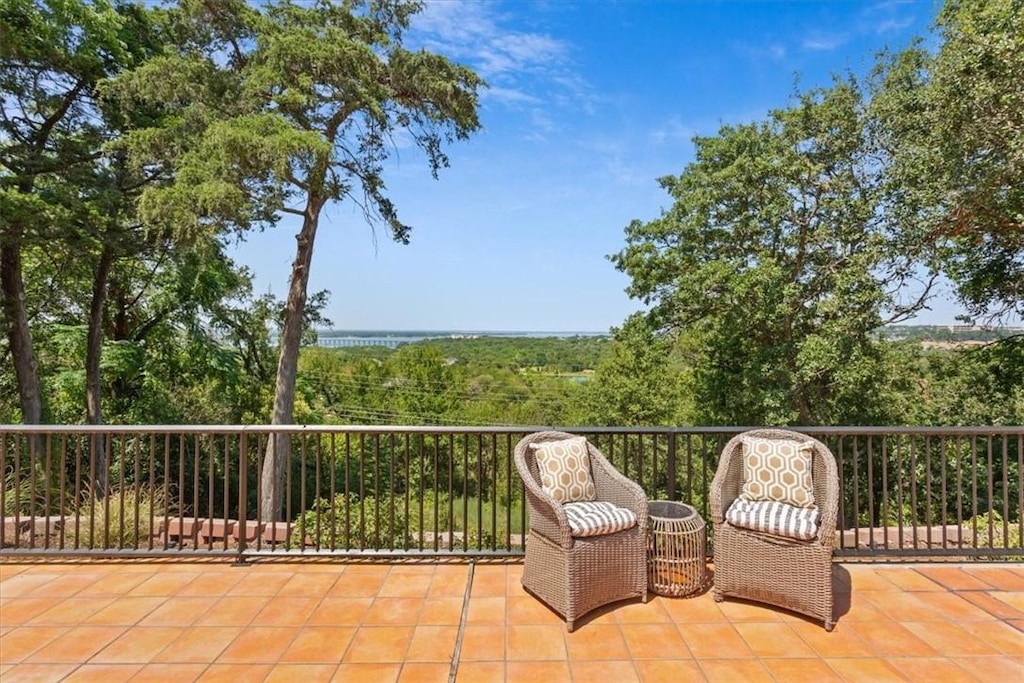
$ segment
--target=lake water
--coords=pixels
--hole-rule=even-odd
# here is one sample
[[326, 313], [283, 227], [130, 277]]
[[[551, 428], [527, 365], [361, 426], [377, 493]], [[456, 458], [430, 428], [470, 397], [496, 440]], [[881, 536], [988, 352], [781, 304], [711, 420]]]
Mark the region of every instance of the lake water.
[[541, 338], [568, 338], [577, 336], [596, 337], [611, 335], [601, 332], [554, 332], [532, 331], [348, 331], [331, 330], [318, 332], [318, 346], [333, 348], [364, 346], [381, 346], [393, 348], [406, 343], [413, 343], [431, 339], [470, 339], [486, 337]]

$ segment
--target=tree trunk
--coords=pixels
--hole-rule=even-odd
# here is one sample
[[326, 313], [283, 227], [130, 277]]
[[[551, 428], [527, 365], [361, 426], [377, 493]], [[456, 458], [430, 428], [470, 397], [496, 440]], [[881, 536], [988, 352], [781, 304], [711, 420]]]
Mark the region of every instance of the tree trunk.
[[6, 319], [8, 339], [18, 385], [23, 424], [41, 424], [43, 411], [40, 384], [27, 315], [21, 256], [21, 229], [11, 226], [0, 245], [0, 289], [2, 293], [4, 314]]
[[[102, 410], [101, 363], [101, 354], [103, 338], [103, 314], [106, 300], [108, 276], [114, 259], [114, 249], [105, 244], [95, 270], [88, 324], [86, 359], [86, 423], [92, 425], [103, 424]], [[93, 443], [97, 446], [96, 471], [92, 473], [94, 494], [98, 497], [104, 497], [108, 491], [108, 464], [105, 458], [105, 447], [103, 435], [98, 435]]]
[[[292, 270], [283, 328], [281, 335], [272, 420], [271, 425], [287, 425], [292, 423], [298, 360], [304, 323], [304, 316], [310, 267], [318, 221], [322, 202], [312, 199], [308, 201], [302, 228], [297, 237], [297, 251]], [[290, 449], [290, 439], [288, 434], [272, 434], [267, 444], [261, 482], [260, 509], [261, 519], [265, 524], [282, 520], [282, 508], [285, 478], [285, 469]]]

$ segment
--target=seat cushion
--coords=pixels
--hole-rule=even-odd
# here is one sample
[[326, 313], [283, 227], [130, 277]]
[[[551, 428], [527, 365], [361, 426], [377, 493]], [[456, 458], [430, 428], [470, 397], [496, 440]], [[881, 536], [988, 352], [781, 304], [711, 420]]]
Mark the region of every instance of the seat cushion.
[[563, 506], [566, 513], [572, 536], [577, 537], [587, 537], [612, 533], [631, 528], [637, 524], [637, 519], [635, 513], [629, 509], [617, 507], [611, 503], [602, 501], [568, 503]]
[[812, 540], [817, 537], [819, 522], [818, 509], [798, 507], [775, 501], [748, 501], [738, 497], [729, 508], [726, 514], [726, 521], [733, 526], [800, 540]]
[[590, 460], [586, 438], [581, 436], [554, 441], [548, 441], [530, 445], [534, 452], [538, 467], [542, 489], [560, 503], [594, 500], [596, 493], [590, 470]]
[[796, 507], [811, 508], [815, 506], [812, 482], [812, 468], [813, 442], [800, 442], [787, 439], [768, 439], [750, 436], [742, 436], [743, 472], [740, 497], [749, 501], [777, 501]]

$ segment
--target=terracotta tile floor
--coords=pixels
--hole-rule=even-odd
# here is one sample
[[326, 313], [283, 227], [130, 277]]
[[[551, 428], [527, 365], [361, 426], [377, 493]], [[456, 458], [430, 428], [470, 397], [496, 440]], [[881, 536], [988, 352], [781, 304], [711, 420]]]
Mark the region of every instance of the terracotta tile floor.
[[0, 679], [5, 683], [21, 681], [355, 681], [446, 682], [671, 681], [990, 681], [1024, 683], [1024, 565], [880, 565], [850, 564], [834, 566], [838, 624], [831, 634], [812, 621], [774, 608], [740, 602], [715, 603], [708, 592], [697, 597], [618, 603], [590, 615], [569, 635], [559, 618], [520, 588], [521, 564], [365, 564], [256, 562], [244, 568], [217, 563], [138, 562], [127, 563], [33, 564], [0, 563]]

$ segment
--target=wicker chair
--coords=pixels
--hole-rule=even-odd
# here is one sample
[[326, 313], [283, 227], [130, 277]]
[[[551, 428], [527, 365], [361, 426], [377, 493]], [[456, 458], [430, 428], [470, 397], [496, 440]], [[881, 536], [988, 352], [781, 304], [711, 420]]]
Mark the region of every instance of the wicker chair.
[[543, 491], [533, 450], [528, 445], [573, 437], [565, 432], [545, 431], [525, 436], [515, 447], [514, 459], [525, 486], [529, 525], [522, 582], [524, 588], [563, 616], [571, 633], [581, 616], [603, 605], [625, 599], [638, 597], [647, 602], [646, 538], [647, 532], [647, 498], [641, 487], [618, 472], [594, 446], [588, 443], [591, 471], [596, 491], [596, 498], [633, 511], [637, 518], [637, 526], [618, 532], [582, 538], [573, 538], [561, 504]]
[[818, 536], [806, 542], [736, 527], [726, 521], [725, 514], [741, 491], [743, 469], [742, 434], [735, 437], [725, 445], [711, 489], [711, 510], [714, 533], [714, 599], [720, 603], [725, 597], [737, 597], [774, 605], [822, 620], [826, 631], [831, 631], [834, 625], [833, 608], [832, 565], [839, 492], [838, 476], [834, 456], [823, 443], [801, 434], [781, 429], [750, 430], [746, 435], [770, 439], [790, 439], [813, 442], [812, 479], [814, 498], [820, 514]]

